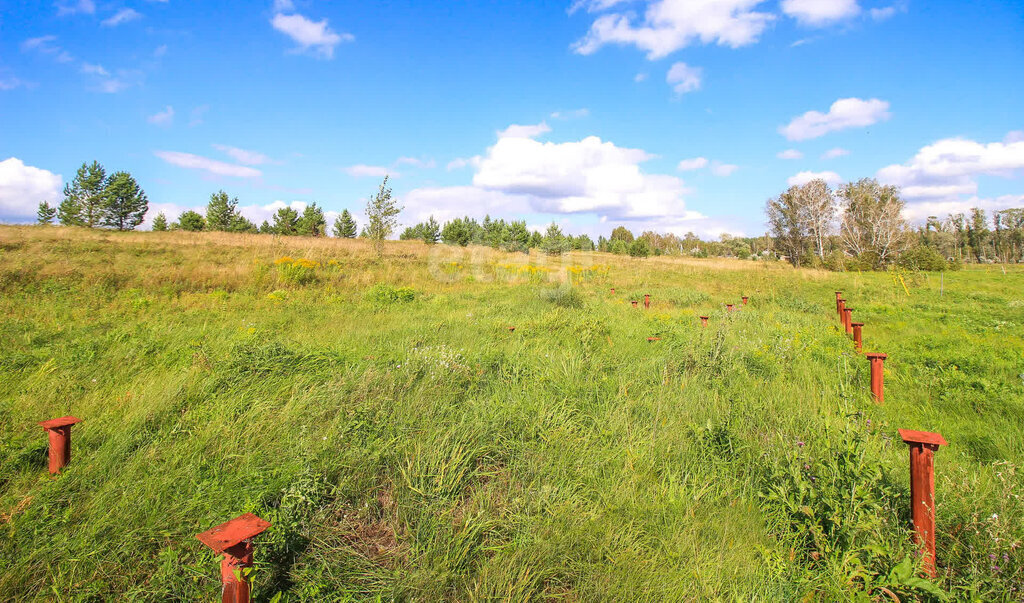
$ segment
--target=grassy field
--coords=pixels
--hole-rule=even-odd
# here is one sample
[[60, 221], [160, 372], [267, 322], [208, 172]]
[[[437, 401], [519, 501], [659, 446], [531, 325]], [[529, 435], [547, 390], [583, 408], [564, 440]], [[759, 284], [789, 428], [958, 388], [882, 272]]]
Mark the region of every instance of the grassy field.
[[[575, 254], [560, 260], [393, 242], [379, 260], [364, 242], [189, 233], [119, 233], [33, 227], [0, 228], [0, 600], [215, 600], [219, 595], [219, 561], [193, 535], [247, 511], [274, 522], [257, 543], [256, 600], [554, 600], [575, 601], [794, 600], [1023, 600], [1024, 544], [1024, 268], [991, 266], [944, 274], [905, 274], [906, 288], [890, 274], [800, 272], [774, 263]], [[897, 427], [941, 432], [949, 442], [936, 456], [939, 579], [919, 582], [909, 529], [908, 454]], [[833, 292], [840, 288], [865, 326], [865, 350], [888, 352], [886, 404], [872, 403], [867, 364], [837, 325]], [[85, 419], [73, 432], [73, 462], [58, 479], [46, 472], [46, 436], [36, 422], [68, 414]], [[650, 311], [628, 305], [646, 292], [654, 296]], [[739, 313], [723, 311], [743, 294], [752, 299]]]

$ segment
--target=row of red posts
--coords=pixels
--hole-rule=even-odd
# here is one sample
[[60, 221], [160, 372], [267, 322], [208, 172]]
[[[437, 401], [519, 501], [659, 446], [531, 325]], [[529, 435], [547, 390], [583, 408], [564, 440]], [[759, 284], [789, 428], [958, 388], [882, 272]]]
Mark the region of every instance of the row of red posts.
[[[222, 591], [222, 603], [248, 603], [250, 599], [250, 589], [247, 569], [253, 566], [253, 538], [268, 528], [271, 524], [251, 513], [247, 513], [197, 535], [197, 538], [215, 552], [223, 555], [221, 567]], [[58, 474], [71, 462], [71, 427], [83, 421], [73, 416], [67, 416], [38, 423], [47, 431], [49, 441], [48, 452], [50, 474]]]
[[[948, 445], [946, 440], [938, 433], [899, 429], [900, 438], [909, 446], [910, 458], [911, 514], [917, 542], [921, 549], [925, 570], [932, 579], [937, 575], [935, 563], [936, 556], [935, 533], [936, 520], [935, 509], [934, 454], [940, 446]], [[852, 322], [852, 313], [854, 308], [847, 306], [842, 291], [835, 291], [837, 313], [846, 333], [852, 336], [858, 354], [863, 350], [863, 322]], [[884, 362], [887, 357], [885, 353], [867, 353], [866, 357], [870, 364], [870, 382], [872, 394], [878, 404], [884, 403]]]
[[[645, 309], [649, 309], [651, 302], [651, 294], [645, 294], [643, 302]], [[707, 327], [710, 316], [699, 316], [703, 327]], [[728, 312], [735, 312], [735, 304], [726, 304], [726, 308]], [[742, 305], [748, 305], [749, 301], [749, 296], [741, 296]], [[632, 307], [637, 308], [639, 305], [639, 300], [631, 300]], [[649, 337], [647, 341], [651, 342], [660, 340], [660, 338], [654, 337]], [[616, 291], [616, 288], [610, 288], [611, 295], [615, 295]]]

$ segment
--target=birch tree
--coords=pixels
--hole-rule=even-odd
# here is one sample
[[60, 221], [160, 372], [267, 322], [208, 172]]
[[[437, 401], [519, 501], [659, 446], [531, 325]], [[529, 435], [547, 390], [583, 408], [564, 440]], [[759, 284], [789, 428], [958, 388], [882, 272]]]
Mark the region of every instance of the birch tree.
[[857, 182], [844, 184], [838, 191], [843, 210], [840, 228], [840, 236], [849, 253], [876, 268], [884, 268], [909, 244], [908, 227], [902, 216], [904, 204], [897, 187], [880, 185], [875, 179], [864, 178]]

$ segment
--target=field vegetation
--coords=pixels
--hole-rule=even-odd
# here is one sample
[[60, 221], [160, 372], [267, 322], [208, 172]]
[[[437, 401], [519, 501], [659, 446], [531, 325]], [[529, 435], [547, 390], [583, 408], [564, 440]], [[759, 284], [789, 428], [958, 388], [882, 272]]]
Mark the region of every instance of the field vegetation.
[[[274, 523], [257, 541], [254, 593], [260, 601], [439, 600], [683, 601], [688, 600], [1021, 600], [1024, 580], [1024, 266], [969, 265], [957, 272], [833, 272], [792, 268], [783, 262], [616, 255], [592, 251], [509, 253], [484, 247], [384, 241], [378, 253], [368, 240], [203, 232], [132, 232], [3, 226], [0, 237], [0, 599], [213, 601], [219, 593], [219, 561], [193, 535], [247, 511]], [[909, 526], [908, 454], [895, 429], [939, 431], [950, 443], [936, 454], [938, 579], [922, 580]], [[865, 350], [888, 353], [885, 405], [874, 404], [868, 390], [868, 365], [839, 327], [833, 300], [840, 289], [865, 325]], [[74, 429], [72, 462], [57, 479], [46, 472], [46, 436], [36, 422], [69, 414], [85, 419]], [[651, 309], [629, 306], [649, 292]], [[751, 304], [728, 314], [744, 294]]]

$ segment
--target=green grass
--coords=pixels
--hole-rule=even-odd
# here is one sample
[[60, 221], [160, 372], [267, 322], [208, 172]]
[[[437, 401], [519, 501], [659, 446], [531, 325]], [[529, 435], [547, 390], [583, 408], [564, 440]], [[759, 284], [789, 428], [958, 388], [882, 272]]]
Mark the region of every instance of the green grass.
[[[1, 227], [0, 232], [0, 586], [0, 598], [15, 600], [215, 600], [219, 593], [219, 562], [193, 535], [249, 510], [274, 523], [257, 541], [255, 599], [308, 600], [889, 600], [888, 592], [903, 599], [1020, 600], [1024, 582], [1021, 460], [1024, 456], [1024, 269], [990, 267], [945, 274], [917, 274], [905, 275], [909, 294], [889, 274], [831, 274], [757, 262], [618, 258], [603, 254], [574, 254], [568, 264], [609, 266], [585, 273], [571, 289], [548, 280], [547, 273], [501, 268], [527, 258], [395, 242], [380, 261], [360, 242], [181, 233], [104, 233], [55, 228]], [[938, 430], [951, 443], [936, 456], [939, 580], [916, 583], [909, 527], [908, 454], [895, 429]], [[868, 391], [868, 365], [837, 325], [834, 290], [841, 288], [865, 327], [866, 349], [888, 353], [885, 405], [875, 405]], [[36, 422], [67, 414], [86, 420], [74, 428], [72, 465], [56, 480], [46, 473], [46, 437]], [[273, 264], [282, 255], [318, 261], [312, 275]], [[751, 305], [729, 316], [723, 308], [746, 294]], [[645, 292], [654, 296], [650, 311], [628, 306]]]

